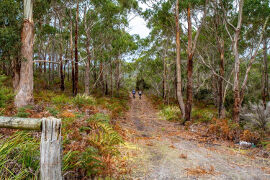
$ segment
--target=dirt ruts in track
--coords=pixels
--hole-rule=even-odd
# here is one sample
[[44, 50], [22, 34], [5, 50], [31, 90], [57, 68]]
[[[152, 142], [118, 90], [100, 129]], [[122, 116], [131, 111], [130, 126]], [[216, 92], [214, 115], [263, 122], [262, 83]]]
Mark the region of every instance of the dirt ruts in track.
[[176, 123], [169, 122], [161, 119], [158, 115], [158, 111], [155, 109], [147, 98], [143, 97], [140, 101], [139, 97], [130, 101], [130, 109], [125, 119], [121, 120], [121, 126], [126, 131], [129, 141], [128, 143], [133, 145], [131, 149], [130, 147], [123, 148], [123, 152], [129, 155], [129, 162], [131, 169], [131, 174], [124, 179], [168, 180], [193, 179], [243, 179], [247, 180], [260, 179], [270, 179], [270, 163], [269, 159], [263, 159], [257, 158], [251, 159], [246, 156], [240, 154], [237, 150], [226, 147], [200, 143], [190, 137], [192, 134]]

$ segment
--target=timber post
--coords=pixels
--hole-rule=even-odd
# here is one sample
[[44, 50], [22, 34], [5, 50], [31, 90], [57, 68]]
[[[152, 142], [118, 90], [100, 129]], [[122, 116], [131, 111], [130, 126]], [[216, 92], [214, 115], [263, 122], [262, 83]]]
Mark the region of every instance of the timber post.
[[62, 174], [61, 170], [62, 160], [61, 154], [62, 155], [61, 149], [62, 149], [61, 145], [62, 141], [61, 134], [61, 120], [53, 117], [44, 118], [40, 119], [25, 118], [9, 117], [0, 117], [0, 128], [20, 129], [27, 130], [31, 130], [42, 131], [41, 137], [40, 148], [40, 180], [62, 180]]

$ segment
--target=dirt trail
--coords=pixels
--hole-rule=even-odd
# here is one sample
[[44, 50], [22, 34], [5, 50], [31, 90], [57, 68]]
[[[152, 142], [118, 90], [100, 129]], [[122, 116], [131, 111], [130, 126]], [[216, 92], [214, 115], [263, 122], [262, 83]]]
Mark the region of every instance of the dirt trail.
[[255, 158], [251, 159], [246, 156], [240, 154], [238, 150], [218, 145], [201, 143], [194, 138], [190, 132], [186, 131], [178, 124], [166, 121], [159, 118], [157, 109], [156, 111], [147, 98], [143, 97], [141, 100], [137, 97], [136, 99], [132, 99], [130, 109], [126, 118], [121, 121], [121, 126], [126, 131], [128, 142], [122, 149], [123, 156], [129, 160], [131, 167], [131, 174], [126, 179], [168, 180], [189, 179], [242, 179], [246, 180], [261, 179], [270, 179], [270, 173], [269, 171], [270, 163], [269, 159], [265, 159]]

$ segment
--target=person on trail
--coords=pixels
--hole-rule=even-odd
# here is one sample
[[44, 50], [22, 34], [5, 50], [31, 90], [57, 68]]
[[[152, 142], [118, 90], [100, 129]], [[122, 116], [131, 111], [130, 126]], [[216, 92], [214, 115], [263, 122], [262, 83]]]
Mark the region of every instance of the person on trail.
[[132, 90], [133, 98], [135, 99], [136, 90], [134, 89]]
[[141, 99], [142, 93], [141, 89], [138, 93], [139, 95], [140, 100]]

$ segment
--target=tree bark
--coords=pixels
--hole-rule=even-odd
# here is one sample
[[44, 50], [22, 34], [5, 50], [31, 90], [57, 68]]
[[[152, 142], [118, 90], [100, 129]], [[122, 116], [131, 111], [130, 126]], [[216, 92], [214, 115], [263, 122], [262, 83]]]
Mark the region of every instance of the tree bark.
[[188, 57], [187, 74], [187, 100], [185, 110], [185, 121], [189, 121], [191, 118], [191, 114], [193, 98], [193, 76], [192, 78], [193, 70], [193, 62], [192, 45], [192, 25], [190, 11], [190, 4], [187, 9], [188, 15], [187, 13], [188, 27]]
[[[220, 75], [221, 77], [219, 77], [219, 108], [218, 106], [219, 112], [219, 118], [225, 118], [225, 109], [223, 100], [224, 94], [224, 80], [223, 80], [225, 74], [224, 65], [224, 56], [225, 52], [224, 47], [224, 40], [222, 39], [220, 39], [220, 42], [218, 42], [220, 46], [219, 45], [220, 59]], [[221, 78], [222, 76], [223, 78]]]
[[267, 39], [265, 36], [263, 44], [264, 51], [264, 55], [263, 59], [264, 63], [263, 64], [262, 81], [263, 86], [262, 87], [262, 97], [263, 103], [266, 109], [267, 100], [268, 102], [269, 100], [269, 88], [268, 79], [269, 81], [268, 72], [268, 64], [267, 47]]
[[111, 59], [110, 66], [110, 78], [111, 92], [111, 97], [113, 97], [113, 66], [112, 61]]
[[179, 107], [181, 111], [183, 119], [185, 116], [185, 107], [182, 92], [182, 88], [181, 65], [181, 52], [180, 35], [179, 18], [179, 0], [176, 1], [175, 16], [176, 34], [176, 70], [176, 74], [177, 76], [176, 81], [177, 79], [176, 86], [176, 91]]
[[78, 20], [79, 16], [78, 18], [79, 14], [79, 1], [77, 0], [76, 16], [76, 20], [75, 35], [75, 70], [74, 74], [75, 72], [74, 79], [74, 95], [75, 97], [78, 93], [78, 77], [79, 73], [78, 64]]
[[119, 92], [120, 86], [120, 73], [121, 69], [120, 71], [121, 67], [121, 61], [119, 57], [118, 56], [118, 60], [116, 62], [116, 66], [115, 81], [115, 86], [117, 90], [117, 94]]
[[75, 73], [74, 68], [75, 70], [74, 66], [73, 51], [73, 32], [72, 28], [73, 30], [72, 26], [73, 28], [72, 21], [72, 17], [71, 8], [70, 11], [70, 54], [71, 58], [70, 56], [71, 60], [71, 72], [72, 88], [72, 93], [74, 96], [75, 92]]
[[13, 61], [13, 84], [14, 92], [17, 93], [19, 85], [20, 79], [20, 63], [18, 57], [14, 59], [13, 59], [12, 63]]
[[89, 43], [87, 43], [87, 49], [86, 47], [87, 51], [87, 55], [88, 53], [86, 62], [85, 75], [85, 94], [88, 95], [90, 94], [90, 63], [91, 57], [89, 56], [91, 56], [89, 48]]
[[15, 97], [15, 105], [17, 108], [25, 106], [33, 103], [33, 49], [34, 37], [34, 33], [33, 10], [33, 4], [32, 0], [24, 0], [24, 19], [22, 31], [21, 36], [21, 43], [22, 41], [21, 52], [22, 57], [21, 60], [20, 80], [19, 84], [18, 89], [18, 91]]
[[235, 31], [233, 41], [233, 51], [235, 58], [234, 77], [234, 84], [233, 88], [234, 94], [234, 98], [233, 115], [233, 119], [235, 122], [239, 122], [240, 118], [240, 114], [241, 104], [240, 95], [239, 80], [240, 66], [240, 62], [238, 48], [238, 43], [240, 32], [240, 31], [242, 24], [242, 12], [243, 8], [244, 0], [241, 0], [239, 3], [239, 8], [238, 23], [236, 29], [235, 27]]

